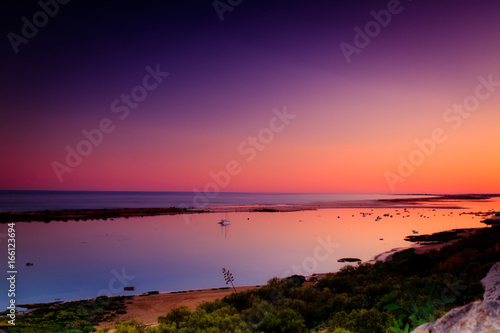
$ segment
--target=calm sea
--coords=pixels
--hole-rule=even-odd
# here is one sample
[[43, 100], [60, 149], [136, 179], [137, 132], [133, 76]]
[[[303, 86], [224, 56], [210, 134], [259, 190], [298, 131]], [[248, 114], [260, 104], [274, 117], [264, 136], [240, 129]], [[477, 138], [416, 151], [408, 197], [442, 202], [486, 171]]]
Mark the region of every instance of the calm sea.
[[[235, 284], [240, 286], [262, 284], [274, 276], [282, 277], [294, 274], [309, 275], [313, 273], [338, 271], [344, 264], [337, 261], [343, 257], [357, 257], [364, 261], [372, 259], [376, 255], [391, 249], [411, 245], [403, 239], [415, 231], [421, 234], [459, 228], [483, 226], [480, 216], [460, 214], [464, 211], [485, 211], [500, 208], [500, 199], [464, 203], [464, 209], [426, 208], [411, 208], [407, 210], [392, 208], [326, 209], [277, 213], [239, 212], [229, 213], [230, 225], [222, 226], [217, 223], [222, 217], [220, 213], [153, 216], [87, 221], [16, 223], [16, 304], [92, 298], [102, 295], [138, 294], [155, 290], [163, 292], [182, 290], [225, 287], [221, 268], [230, 269], [235, 278]], [[151, 192], [4, 192], [1, 200], [4, 210], [14, 211], [48, 209], [122, 207], [164, 207], [190, 204], [193, 193]], [[395, 197], [384, 195], [222, 193], [210, 203], [219, 205], [299, 203], [340, 200], [365, 200]], [[0, 251], [7, 253], [7, 224], [0, 224]], [[9, 301], [6, 291], [0, 298], [0, 308], [6, 307]], [[9, 291], [9, 282], [3, 278], [0, 282], [0, 290]], [[125, 291], [124, 286], [135, 286], [135, 291]], [[6, 273], [6, 261], [0, 266]]]
[[396, 198], [417, 197], [410, 195], [364, 194], [336, 194], [270, 193], [240, 193], [230, 192], [222, 193], [209, 197], [203, 193], [185, 192], [145, 192], [91, 191], [0, 191], [0, 212], [7, 212], [73, 209], [133, 208], [193, 207], [198, 208], [205, 208], [211, 206], [236, 205], [285, 204], [300, 204], [321, 202], [342, 201], [372, 200]]

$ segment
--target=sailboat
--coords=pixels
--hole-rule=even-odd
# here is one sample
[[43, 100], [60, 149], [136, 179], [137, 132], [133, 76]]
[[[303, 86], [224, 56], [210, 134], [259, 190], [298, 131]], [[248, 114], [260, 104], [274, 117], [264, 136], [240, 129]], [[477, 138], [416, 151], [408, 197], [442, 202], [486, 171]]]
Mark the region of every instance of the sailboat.
[[230, 225], [230, 222], [228, 214], [226, 213], [218, 223], [219, 224], [222, 226], [225, 226]]

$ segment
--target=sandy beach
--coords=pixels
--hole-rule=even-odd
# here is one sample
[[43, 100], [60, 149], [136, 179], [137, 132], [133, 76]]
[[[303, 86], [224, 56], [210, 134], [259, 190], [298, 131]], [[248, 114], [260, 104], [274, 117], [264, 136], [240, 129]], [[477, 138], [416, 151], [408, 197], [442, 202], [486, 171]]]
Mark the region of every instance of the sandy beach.
[[[133, 299], [128, 301], [132, 303], [127, 305], [127, 313], [119, 315], [113, 321], [100, 323], [96, 328], [109, 327], [114, 328], [115, 321], [125, 321], [134, 318], [147, 325], [155, 325], [158, 321], [158, 316], [164, 315], [173, 308], [183, 305], [187, 306], [190, 310], [194, 310], [200, 304], [222, 298], [234, 292], [232, 288], [230, 289], [216, 289], [218, 290], [207, 289], [197, 290], [192, 292], [172, 293], [161, 293], [156, 295], [144, 296], [135, 295]], [[258, 286], [241, 286], [236, 288], [237, 292], [258, 288]]]

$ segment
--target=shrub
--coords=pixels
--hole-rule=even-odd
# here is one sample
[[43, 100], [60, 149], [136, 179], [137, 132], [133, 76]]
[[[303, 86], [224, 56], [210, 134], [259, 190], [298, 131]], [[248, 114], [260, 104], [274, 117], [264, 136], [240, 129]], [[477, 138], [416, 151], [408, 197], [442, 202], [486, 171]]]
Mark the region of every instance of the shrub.
[[270, 314], [265, 316], [261, 323], [258, 326], [258, 330], [271, 333], [276, 333], [287, 332], [294, 333], [307, 332], [304, 320], [300, 314], [293, 310], [284, 308], [286, 309], [280, 309]]
[[183, 305], [184, 306], [177, 307], [170, 310], [166, 315], [167, 316], [159, 316], [157, 321], [161, 324], [162, 323], [176, 323], [185, 321], [191, 314], [191, 312], [188, 307]]

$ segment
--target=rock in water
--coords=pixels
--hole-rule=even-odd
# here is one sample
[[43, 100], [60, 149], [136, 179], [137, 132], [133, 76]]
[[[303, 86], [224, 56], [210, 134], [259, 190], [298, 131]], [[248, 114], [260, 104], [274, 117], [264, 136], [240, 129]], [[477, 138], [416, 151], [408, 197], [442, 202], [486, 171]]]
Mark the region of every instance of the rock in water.
[[492, 266], [485, 278], [482, 279], [481, 282], [485, 290], [484, 297], [483, 297], [486, 302], [487, 300], [494, 301], [500, 301], [500, 262], [498, 262]]
[[361, 262], [361, 259], [357, 258], [342, 258], [337, 260], [339, 262]]

